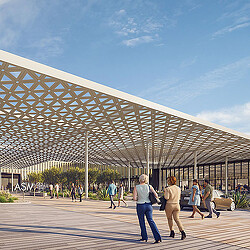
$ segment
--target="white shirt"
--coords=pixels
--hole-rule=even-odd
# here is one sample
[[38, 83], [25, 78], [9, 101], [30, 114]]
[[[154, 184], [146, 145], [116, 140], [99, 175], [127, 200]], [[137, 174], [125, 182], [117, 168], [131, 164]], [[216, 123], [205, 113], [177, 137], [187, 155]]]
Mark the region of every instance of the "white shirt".
[[56, 192], [60, 191], [59, 190], [59, 185], [57, 183], [55, 186]]

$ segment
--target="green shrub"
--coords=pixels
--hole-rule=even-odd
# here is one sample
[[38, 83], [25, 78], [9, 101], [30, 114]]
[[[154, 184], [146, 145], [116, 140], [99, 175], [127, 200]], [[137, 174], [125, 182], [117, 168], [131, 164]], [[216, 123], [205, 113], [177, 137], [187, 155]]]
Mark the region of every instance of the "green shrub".
[[0, 192], [0, 203], [8, 203], [8, 202], [12, 203], [15, 201], [13, 200], [18, 200], [18, 199], [17, 197], [13, 197], [10, 193], [6, 192]]
[[91, 196], [89, 196], [90, 199], [95, 200], [99, 200], [99, 199], [96, 194], [91, 194]]
[[7, 200], [4, 196], [0, 196], [0, 203], [6, 203], [7, 201]]
[[8, 192], [6, 192], [2, 191], [1, 193], [0, 191], [0, 196], [5, 197], [7, 199], [11, 197], [11, 194]]
[[70, 197], [70, 190], [66, 189], [62, 192], [64, 192], [64, 197]]
[[12, 203], [14, 202], [14, 198], [12, 197], [10, 197], [7, 202]]
[[238, 193], [233, 194], [233, 199], [235, 203], [237, 209], [238, 208], [244, 208], [249, 207], [250, 202], [249, 201], [246, 196], [246, 193], [242, 195], [241, 196], [240, 192], [236, 192]]
[[[110, 199], [108, 195], [107, 197], [106, 197], [100, 200], [106, 201], [110, 201]], [[118, 201], [118, 197], [116, 196], [114, 197], [113, 198], [114, 201]]]
[[88, 193], [89, 198], [93, 197], [95, 195], [91, 192]]
[[97, 196], [97, 194], [90, 192], [89, 192], [88, 196], [90, 197], [88, 198], [98, 199]]
[[98, 191], [97, 195], [99, 199], [104, 200], [107, 196], [107, 190], [105, 189], [102, 189], [98, 190]]
[[108, 197], [106, 197], [101, 200], [105, 201], [110, 201], [110, 198]]

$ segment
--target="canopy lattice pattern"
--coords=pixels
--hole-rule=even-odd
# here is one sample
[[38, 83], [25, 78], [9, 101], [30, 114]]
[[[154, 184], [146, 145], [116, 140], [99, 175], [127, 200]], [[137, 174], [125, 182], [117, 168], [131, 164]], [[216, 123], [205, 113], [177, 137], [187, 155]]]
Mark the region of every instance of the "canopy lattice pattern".
[[152, 167], [158, 167], [183, 166], [192, 164], [194, 152], [197, 151], [198, 157], [198, 163], [207, 163], [223, 161], [227, 155], [230, 160], [250, 158], [250, 137], [246, 135], [209, 123], [197, 119], [193, 117], [118, 91], [19, 57], [0, 51], [0, 166], [21, 168], [51, 160], [59, 161], [84, 162], [84, 150], [85, 130], [88, 129], [89, 139], [89, 162], [94, 163], [127, 166], [130, 161], [131, 167], [143, 167], [146, 163], [146, 157], [147, 143], [149, 143], [150, 157], [150, 163]]

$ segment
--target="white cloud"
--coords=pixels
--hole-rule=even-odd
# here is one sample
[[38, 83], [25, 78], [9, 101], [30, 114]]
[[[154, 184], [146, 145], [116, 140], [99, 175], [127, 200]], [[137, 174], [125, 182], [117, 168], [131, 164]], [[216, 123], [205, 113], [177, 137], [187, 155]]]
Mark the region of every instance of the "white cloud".
[[1, 33], [0, 40], [0, 45], [2, 49], [7, 49], [12, 48], [17, 45], [20, 38], [26, 27], [30, 25], [36, 18], [39, 10], [34, 1], [20, 1], [14, 0], [10, 1], [6, 0], [0, 0], [0, 29]]
[[[122, 39], [121, 44], [131, 47], [137, 46], [137, 45], [145, 43], [149, 43], [155, 41], [158, 36], [158, 32], [162, 29], [166, 20], [162, 18], [150, 16], [139, 15], [133, 16], [128, 14], [130, 13], [124, 9], [115, 12], [115, 14], [111, 17], [109, 21], [109, 25], [114, 31], [114, 33], [118, 35]], [[126, 37], [126, 39], [123, 38]]]
[[152, 18], [148, 18], [146, 21], [145, 25], [142, 27], [142, 31], [146, 33], [158, 32], [158, 30], [160, 30], [163, 26], [164, 25], [158, 22], [155, 22]]
[[187, 60], [182, 61], [180, 65], [181, 68], [185, 68], [191, 66], [196, 63], [197, 59], [197, 57], [192, 58]]
[[35, 48], [36, 48], [37, 52], [36, 58], [37, 57], [41, 59], [45, 59], [48, 57], [52, 57], [57, 56], [63, 53], [63, 47], [62, 49], [63, 42], [62, 38], [59, 36], [54, 36], [43, 38], [41, 40], [29, 46]]
[[5, 4], [6, 3], [12, 1], [10, 0], [0, 0], [0, 6]]
[[198, 114], [197, 117], [208, 121], [223, 125], [239, 131], [248, 134], [250, 134], [250, 102], [249, 102], [242, 105], [239, 105], [228, 108], [221, 109], [214, 111], [204, 111]]
[[218, 36], [223, 35], [227, 33], [229, 33], [236, 30], [248, 27], [250, 26], [250, 22], [245, 22], [247, 23], [236, 24], [238, 25], [230, 26], [226, 27], [216, 32], [212, 35], [212, 38], [214, 38]]
[[[218, 20], [218, 21], [231, 20], [236, 24], [249, 20], [250, 14], [250, 3], [246, 1], [246, 2], [247, 3], [243, 4], [238, 1], [233, 1], [235, 2], [231, 2], [227, 7], [232, 10], [222, 14], [222, 15]], [[237, 7], [240, 6], [239, 8]]]
[[134, 47], [140, 44], [147, 43], [154, 41], [154, 38], [151, 36], [143, 36], [135, 38], [122, 41], [122, 43], [129, 47]]
[[122, 15], [126, 14], [126, 11], [123, 9], [120, 10], [115, 13], [118, 15]]
[[142, 97], [156, 101], [168, 106], [178, 105], [182, 105], [192, 99], [214, 89], [223, 87], [229, 84], [237, 82], [250, 71], [250, 57], [247, 57], [227, 65], [223, 67], [210, 71], [199, 77], [195, 79], [190, 80], [186, 80], [175, 78], [173, 79], [161, 80], [159, 84], [153, 86], [145, 89], [141, 92], [136, 94]]
[[232, 10], [225, 13], [223, 13], [223, 15], [218, 18], [217, 22], [229, 22], [230, 24], [212, 34], [212, 39], [214, 39], [219, 36], [241, 29], [246, 28], [250, 26], [250, 3], [246, 2], [245, 4], [240, 4], [242, 3], [236, 1], [232, 3], [225, 7]]
[[[63, 31], [57, 32], [52, 35], [48, 35], [48, 29], [44, 30], [45, 32], [41, 31], [39, 35], [37, 35], [37, 30], [35, 31], [36, 35], [32, 36], [29, 32], [31, 30], [40, 29], [35, 26], [37, 20], [45, 5], [42, 3], [36, 1], [22, 0], [0, 0], [0, 33], [1, 31], [0, 40], [0, 45], [1, 49], [12, 51], [18, 50], [19, 48], [26, 49], [25, 56], [37, 60], [42, 60], [62, 54], [63, 50], [63, 42], [62, 35], [68, 32], [65, 28]], [[55, 8], [56, 4], [49, 7], [51, 8]]]

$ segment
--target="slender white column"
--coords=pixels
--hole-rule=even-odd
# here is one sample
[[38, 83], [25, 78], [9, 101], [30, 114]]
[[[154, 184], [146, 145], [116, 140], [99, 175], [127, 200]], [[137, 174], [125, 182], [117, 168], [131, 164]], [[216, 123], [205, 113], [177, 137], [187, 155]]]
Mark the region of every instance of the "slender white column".
[[225, 192], [227, 196], [228, 194], [228, 158], [226, 155], [225, 164]]
[[129, 161], [128, 168], [128, 190], [130, 193], [131, 185], [131, 176], [130, 171], [131, 173], [131, 166]]
[[158, 191], [161, 191], [162, 189], [162, 173], [161, 164], [159, 164], [159, 186]]
[[24, 174], [23, 176], [24, 172], [22, 167], [21, 172], [21, 182], [23, 182], [24, 178]]
[[149, 167], [149, 143], [147, 143], [147, 153], [146, 151], [147, 155], [147, 160], [146, 158], [147, 166], [147, 172], [148, 178], [150, 173], [149, 170], [150, 172]]
[[194, 154], [194, 179], [197, 179], [197, 151], [195, 151]]
[[12, 189], [11, 189], [13, 193], [14, 189], [14, 185], [13, 180], [14, 182], [13, 173], [13, 167], [12, 165], [11, 172], [11, 185]]
[[0, 166], [0, 192], [2, 189], [2, 175], [1, 177], [2, 168]]
[[87, 200], [88, 196], [88, 132], [86, 129], [85, 138], [85, 197]]

